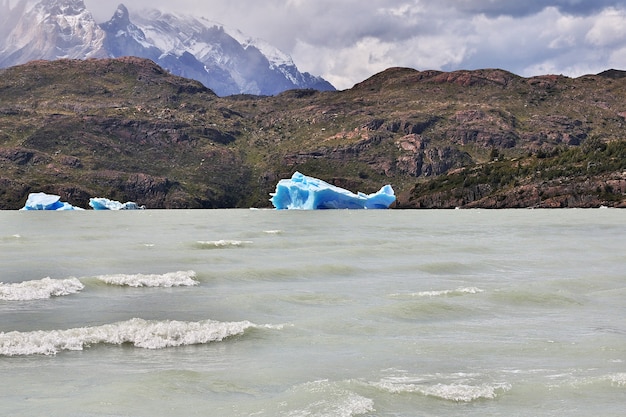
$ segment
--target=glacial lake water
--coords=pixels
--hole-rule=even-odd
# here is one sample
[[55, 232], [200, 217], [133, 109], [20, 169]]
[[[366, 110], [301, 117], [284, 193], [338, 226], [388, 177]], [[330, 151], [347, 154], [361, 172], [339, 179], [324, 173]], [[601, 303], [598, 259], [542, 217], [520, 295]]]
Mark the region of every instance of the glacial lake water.
[[0, 212], [0, 416], [134, 416], [305, 417], [396, 416], [623, 416], [626, 404], [626, 211], [610, 209], [570, 210], [390, 210], [376, 211], [156, 210], [116, 212]]

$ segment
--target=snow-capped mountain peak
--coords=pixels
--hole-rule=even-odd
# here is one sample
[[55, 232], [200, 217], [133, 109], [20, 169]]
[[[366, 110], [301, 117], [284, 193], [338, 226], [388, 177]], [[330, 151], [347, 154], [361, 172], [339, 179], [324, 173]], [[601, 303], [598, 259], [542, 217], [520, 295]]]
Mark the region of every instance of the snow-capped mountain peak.
[[[105, 33], [94, 20], [91, 14], [86, 8], [82, 0], [42, 0], [37, 2], [21, 0], [14, 9], [9, 9], [4, 22], [0, 22], [4, 26], [1, 34], [5, 34], [4, 39], [0, 41], [0, 66], [9, 66], [35, 59], [47, 59], [72, 58], [78, 56], [86, 58], [94, 58], [108, 56], [103, 48]], [[12, 13], [16, 9], [20, 14]]]
[[103, 30], [117, 38], [122, 37], [129, 37], [144, 47], [149, 49], [152, 45], [146, 39], [145, 34], [135, 25], [130, 20], [130, 14], [127, 8], [122, 4], [120, 4], [114, 13], [112, 18], [108, 21], [100, 25]]
[[322, 90], [335, 90], [330, 84], [321, 78], [299, 71], [290, 56], [264, 41], [245, 35], [240, 31], [203, 18], [151, 10], [135, 14], [120, 3], [109, 21], [98, 25], [81, 0], [21, 0], [12, 8], [5, 4], [0, 4], [4, 17], [0, 17], [0, 67], [15, 65], [34, 59], [85, 58], [136, 56], [151, 59], [174, 74], [198, 80], [220, 95], [245, 93], [271, 95], [293, 88], [312, 88]]
[[84, 2], [81, 0], [46, 0], [35, 4], [35, 8], [48, 13], [56, 15], [77, 16], [87, 12]]
[[249, 37], [237, 29], [231, 29], [225, 28], [226, 33], [238, 41], [245, 48], [252, 46], [260, 50], [268, 59], [270, 63], [274, 68], [282, 66], [291, 66], [295, 65], [291, 57], [287, 54], [262, 39]]

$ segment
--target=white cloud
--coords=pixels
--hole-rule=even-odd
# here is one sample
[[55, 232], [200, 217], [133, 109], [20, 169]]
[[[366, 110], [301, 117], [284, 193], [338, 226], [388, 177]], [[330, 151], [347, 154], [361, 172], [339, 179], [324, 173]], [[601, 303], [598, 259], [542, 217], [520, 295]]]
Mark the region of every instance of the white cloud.
[[299, 40], [293, 52], [294, 59], [300, 60], [302, 67], [307, 67], [309, 72], [321, 75], [339, 89], [351, 88], [356, 82], [364, 80], [373, 74], [394, 65], [386, 56], [389, 46], [374, 38], [364, 38], [351, 47], [339, 48], [331, 48], [324, 46], [317, 46]]
[[[261, 38], [289, 53], [300, 70], [323, 76], [340, 89], [347, 88], [386, 68], [394, 66], [444, 70], [486, 68], [500, 68], [525, 76], [553, 73], [575, 76], [591, 72], [598, 72], [611, 67], [626, 67], [623, 46], [626, 42], [626, 0], [532, 0], [524, 1], [492, 0], [371, 0], [367, 2], [359, 0], [178, 0], [173, 3], [169, 0], [129, 0], [124, 3], [131, 10], [146, 7], [154, 7], [207, 18], [241, 30], [248, 35]], [[121, 0], [84, 0], [98, 21], [108, 20]]]
[[608, 68], [625, 69], [626, 67], [626, 47], [624, 47], [619, 49], [613, 50], [609, 56], [607, 70]]
[[626, 10], [611, 9], [607, 9], [596, 16], [594, 20], [591, 28], [587, 34], [586, 40], [593, 45], [603, 47], [619, 44], [623, 44], [626, 40]]
[[434, 36], [421, 36], [417, 38], [412, 38], [396, 42], [385, 42], [373, 37], [363, 38], [354, 45], [338, 48], [321, 47], [303, 42], [299, 42], [293, 52], [293, 58], [310, 72], [320, 74], [339, 89], [350, 88], [356, 83], [388, 68], [400, 66], [419, 68], [439, 69], [460, 64], [467, 53], [467, 46], [463, 43], [449, 43], [446, 37]]

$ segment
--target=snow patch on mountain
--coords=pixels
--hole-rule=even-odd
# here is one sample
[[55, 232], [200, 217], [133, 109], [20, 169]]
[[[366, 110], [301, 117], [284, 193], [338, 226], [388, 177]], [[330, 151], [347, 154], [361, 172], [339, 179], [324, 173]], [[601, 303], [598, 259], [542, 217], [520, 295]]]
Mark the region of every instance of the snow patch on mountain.
[[277, 68], [281, 66], [294, 66], [295, 64], [290, 56], [262, 39], [249, 37], [237, 29], [232, 29], [224, 27], [225, 32], [239, 42], [244, 48], [255, 47], [261, 51], [268, 59], [273, 68]]
[[72, 58], [79, 56], [83, 58], [106, 57], [103, 47], [105, 37], [105, 33], [94, 20], [90, 12], [86, 10], [82, 0], [43, 0], [39, 2], [21, 0], [13, 9], [7, 4], [3, 5], [5, 20], [1, 22], [3, 27], [4, 39], [0, 39], [0, 66], [9, 66], [26, 62], [33, 59], [49, 59]]
[[123, 4], [119, 5], [108, 22], [97, 24], [82, 0], [21, 0], [12, 7], [6, 0], [2, 0], [0, 7], [0, 67], [16, 65], [35, 59], [49, 59], [69, 58], [76, 59], [133, 56], [151, 59], [174, 74], [200, 81], [219, 95], [226, 95], [242, 93], [273, 95], [289, 89], [300, 88], [311, 88], [321, 90], [335, 90], [326, 80], [299, 71], [290, 56], [267, 42], [246, 35], [239, 30], [226, 27], [209, 19], [174, 13], [165, 13], [154, 9], [131, 14]]

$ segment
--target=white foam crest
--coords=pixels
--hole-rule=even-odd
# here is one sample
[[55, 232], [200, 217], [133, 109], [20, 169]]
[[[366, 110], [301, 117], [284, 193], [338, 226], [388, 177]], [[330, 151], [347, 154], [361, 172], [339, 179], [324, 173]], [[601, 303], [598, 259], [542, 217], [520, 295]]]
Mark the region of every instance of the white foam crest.
[[196, 275], [195, 271], [190, 270], [188, 271], [179, 271], [162, 274], [115, 274], [98, 276], [95, 278], [109, 285], [114, 285], [136, 287], [163, 287], [194, 286], [199, 284], [195, 279]]
[[289, 417], [300, 417], [304, 416], [311, 417], [325, 417], [329, 416], [338, 417], [351, 417], [361, 415], [375, 411], [374, 406], [374, 400], [361, 396], [355, 393], [351, 393], [340, 399], [328, 400], [323, 400], [316, 402], [301, 410], [293, 410], [285, 415]]
[[38, 280], [34, 280], [17, 283], [0, 283], [0, 300], [9, 301], [27, 301], [51, 298], [57, 296], [64, 296], [76, 293], [82, 290], [84, 286], [77, 278], [57, 279], [53, 279], [48, 277]]
[[494, 399], [499, 395], [510, 390], [512, 385], [506, 383], [495, 383], [491, 384], [485, 383], [476, 385], [461, 383], [443, 383], [429, 384], [425, 381], [414, 381], [410, 383], [403, 382], [399, 382], [393, 379], [386, 379], [379, 382], [372, 384], [376, 387], [393, 394], [406, 393], [415, 393], [427, 396], [455, 402], [470, 402], [481, 399]]
[[283, 415], [290, 417], [325, 417], [329, 416], [338, 417], [351, 417], [374, 412], [374, 402], [372, 399], [359, 395], [354, 392], [340, 388], [334, 383], [329, 383], [327, 379], [303, 384], [300, 388], [306, 391], [322, 396], [322, 399], [313, 402], [303, 407], [289, 412]]
[[473, 385], [457, 384], [438, 384], [430, 387], [426, 387], [421, 391], [424, 395], [436, 397], [447, 400], [459, 402], [469, 402], [480, 399], [495, 399], [499, 394], [510, 390], [511, 388], [510, 384], [503, 383], [491, 385], [489, 384]]
[[457, 295], [472, 294], [476, 294], [484, 292], [482, 289], [475, 287], [460, 287], [454, 290], [425, 291], [410, 294], [413, 296], [422, 297], [429, 297], [446, 296], [450, 295], [454, 296]]
[[77, 328], [62, 330], [0, 333], [0, 356], [31, 355], [35, 354], [52, 355], [64, 350], [81, 350], [86, 347], [98, 344], [111, 344], [118, 345], [129, 343], [137, 347], [148, 349], [159, 349], [220, 341], [229, 337], [242, 334], [249, 328], [264, 328], [248, 321], [236, 322], [221, 322], [210, 320], [195, 322], [171, 321], [148, 321], [143, 319], [136, 318], [125, 321], [98, 326]]
[[626, 387], [626, 373], [617, 373], [608, 376], [609, 381], [613, 384], [620, 387]]
[[460, 296], [470, 294], [479, 294], [485, 291], [481, 289], [476, 287], [460, 287], [453, 290], [440, 290], [424, 291], [409, 293], [395, 293], [389, 294], [389, 297], [397, 298], [418, 297], [427, 297], [434, 298], [432, 297], [453, 296]]
[[568, 382], [568, 385], [576, 387], [586, 386], [591, 385], [600, 384], [604, 385], [608, 382], [611, 386], [616, 387], [626, 387], [626, 373], [613, 373], [611, 374], [594, 377], [577, 377]]
[[4, 235], [0, 236], [1, 239], [4, 240], [20, 239], [22, 236], [19, 234], [14, 234], [10, 235]]
[[253, 243], [252, 241], [232, 240], [215, 240], [213, 241], [197, 241], [197, 243], [200, 247], [207, 248], [217, 248], [234, 247], [238, 247]]

